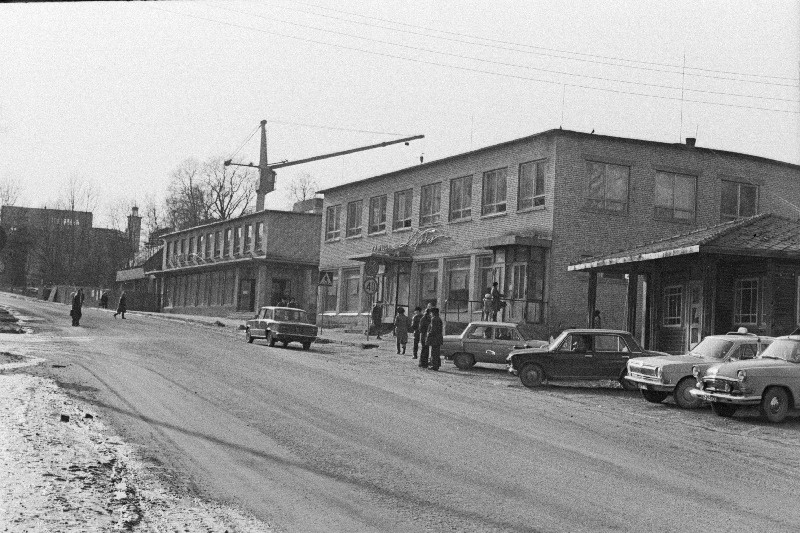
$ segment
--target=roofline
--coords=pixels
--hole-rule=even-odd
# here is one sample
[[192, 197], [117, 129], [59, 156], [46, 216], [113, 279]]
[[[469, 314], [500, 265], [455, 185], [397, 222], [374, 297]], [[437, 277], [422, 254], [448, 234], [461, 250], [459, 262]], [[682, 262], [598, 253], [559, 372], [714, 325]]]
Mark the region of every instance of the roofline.
[[661, 146], [706, 153], [712, 155], [725, 155], [748, 159], [755, 161], [779, 165], [800, 171], [800, 164], [796, 164], [755, 155], [718, 149], [714, 149], [677, 143], [671, 143], [626, 137], [596, 134], [558, 128], [544, 131], [524, 137], [511, 140], [435, 160], [415, 166], [405, 168], [320, 190], [316, 193], [323, 194], [351, 186], [364, 184], [376, 180], [394, 176], [413, 170], [432, 167], [438, 164], [446, 163], [461, 158], [469, 157], [484, 152], [531, 141], [538, 138], [554, 135], [611, 140], [653, 146]]
[[231, 223], [235, 221], [253, 217], [267, 213], [273, 213], [321, 217], [323, 213], [314, 213], [265, 209], [264, 210], [228, 219], [210, 222], [158, 236], [159, 241], [168, 237], [217, 225], [221, 225]]
[[568, 271], [580, 271], [607, 266], [651, 260], [661, 259], [669, 257], [699, 253], [700, 249], [700, 245], [693, 245], [685, 247], [677, 248], [655, 252], [596, 260], [568, 266]]

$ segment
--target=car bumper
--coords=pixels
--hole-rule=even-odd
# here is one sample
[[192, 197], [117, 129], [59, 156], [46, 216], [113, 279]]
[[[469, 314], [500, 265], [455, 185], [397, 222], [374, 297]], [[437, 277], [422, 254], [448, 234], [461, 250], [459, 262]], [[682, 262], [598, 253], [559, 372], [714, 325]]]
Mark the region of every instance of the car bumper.
[[738, 405], [758, 405], [762, 397], [753, 395], [747, 396], [734, 395], [716, 392], [709, 392], [698, 389], [689, 390], [691, 395], [704, 401], [724, 403]]
[[670, 392], [674, 391], [674, 385], [666, 385], [663, 383], [654, 379], [637, 376], [625, 375], [625, 379], [637, 385], [640, 389], [647, 390]]
[[518, 370], [516, 370], [513, 366], [509, 365], [508, 368], [508, 372], [513, 375], [516, 376], [518, 376]]
[[298, 342], [302, 343], [309, 342], [313, 343], [317, 338], [316, 336], [309, 336], [297, 334], [290, 334], [274, 333], [273, 335], [276, 340], [280, 342]]

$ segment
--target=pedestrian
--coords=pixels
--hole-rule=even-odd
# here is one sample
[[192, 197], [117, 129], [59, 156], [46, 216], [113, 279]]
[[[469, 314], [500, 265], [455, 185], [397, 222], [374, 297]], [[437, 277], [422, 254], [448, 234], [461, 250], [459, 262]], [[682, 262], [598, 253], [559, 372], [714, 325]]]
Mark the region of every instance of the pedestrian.
[[408, 340], [408, 332], [410, 328], [410, 319], [405, 314], [404, 308], [398, 307], [394, 322], [394, 333], [396, 338], [397, 354], [401, 354], [401, 350], [404, 356], [406, 352], [406, 347]]
[[121, 318], [125, 320], [125, 313], [127, 309], [126, 302], [126, 293], [123, 291], [120, 296], [117, 309], [114, 315], [114, 319], [119, 314], [121, 314]]
[[382, 325], [382, 320], [383, 310], [381, 301], [377, 301], [374, 305], [371, 312], [371, 316], [373, 327], [375, 331], [377, 340], [381, 340], [380, 329]]
[[70, 315], [72, 318], [72, 326], [79, 326], [79, 323], [82, 316], [82, 312], [83, 296], [81, 288], [77, 290], [71, 294], [71, 308]]
[[109, 298], [108, 291], [104, 291], [101, 295], [100, 300], [100, 307], [106, 309], [108, 308], [108, 302]]
[[414, 314], [411, 325], [411, 330], [414, 334], [413, 347], [413, 359], [417, 359], [418, 355], [420, 339], [420, 322], [423, 316], [421, 307], [417, 306], [414, 310]]
[[423, 368], [427, 368], [429, 359], [428, 348], [426, 342], [427, 333], [431, 323], [431, 310], [433, 306], [429, 303], [426, 308], [425, 313], [420, 321], [420, 328], [421, 350], [419, 358], [419, 366]]
[[593, 314], [592, 321], [592, 328], [597, 329], [601, 329], [602, 327], [602, 323], [601, 314], [600, 310], [596, 309]]
[[289, 297], [288, 302], [287, 300], [286, 306], [292, 308], [296, 308], [297, 305], [295, 300], [293, 297]]
[[492, 302], [491, 293], [487, 292], [483, 297], [482, 320], [489, 320], [491, 316], [492, 312]]
[[443, 341], [443, 322], [440, 317], [438, 307], [431, 309], [431, 322], [427, 334], [426, 343], [429, 347], [430, 352], [429, 359], [429, 368], [432, 370], [439, 370], [441, 364], [440, 351]]
[[497, 322], [497, 317], [500, 310], [502, 309], [503, 305], [502, 299], [503, 295], [498, 288], [499, 283], [495, 281], [493, 283], [490, 295], [491, 297], [491, 306], [492, 320]]

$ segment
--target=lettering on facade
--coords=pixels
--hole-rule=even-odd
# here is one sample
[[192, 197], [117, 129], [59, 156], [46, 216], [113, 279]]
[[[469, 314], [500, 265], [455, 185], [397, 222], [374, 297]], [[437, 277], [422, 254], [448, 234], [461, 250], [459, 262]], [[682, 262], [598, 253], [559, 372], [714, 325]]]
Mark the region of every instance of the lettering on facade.
[[435, 228], [430, 228], [420, 231], [414, 232], [406, 242], [396, 245], [377, 245], [373, 246], [373, 253], [396, 257], [406, 256], [410, 257], [420, 246], [428, 246], [440, 240], [451, 238], [445, 235], [439, 230]]

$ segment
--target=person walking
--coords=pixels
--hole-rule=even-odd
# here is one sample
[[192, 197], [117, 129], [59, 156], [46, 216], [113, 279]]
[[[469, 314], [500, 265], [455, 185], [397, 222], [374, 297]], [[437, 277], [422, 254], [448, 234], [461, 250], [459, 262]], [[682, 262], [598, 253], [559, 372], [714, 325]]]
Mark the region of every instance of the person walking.
[[420, 322], [423, 316], [421, 307], [417, 306], [414, 310], [414, 315], [412, 319], [411, 326], [411, 330], [414, 336], [413, 343], [413, 359], [417, 359], [418, 355], [420, 340]]
[[421, 350], [419, 358], [419, 366], [426, 369], [428, 365], [428, 348], [426, 342], [427, 333], [431, 323], [431, 313], [432, 305], [428, 303], [425, 313], [420, 321], [420, 328]]
[[426, 343], [429, 347], [430, 352], [429, 359], [429, 368], [432, 370], [439, 370], [441, 364], [440, 351], [443, 341], [443, 322], [440, 317], [438, 308], [431, 309], [431, 322], [427, 334]]
[[371, 312], [371, 316], [373, 327], [375, 331], [377, 340], [381, 340], [380, 329], [382, 325], [382, 320], [383, 310], [381, 302], [377, 301], [374, 305]]
[[394, 322], [394, 333], [396, 338], [397, 354], [401, 354], [401, 349], [404, 356], [406, 352], [406, 347], [408, 340], [408, 334], [410, 327], [410, 319], [405, 314], [404, 308], [398, 307]]
[[76, 291], [71, 294], [71, 308], [70, 315], [72, 318], [72, 326], [76, 327], [80, 325], [79, 324], [82, 314], [83, 295], [81, 289], [77, 289]]
[[125, 313], [127, 309], [126, 302], [126, 295], [124, 291], [123, 291], [120, 296], [117, 309], [114, 315], [114, 319], [119, 314], [121, 314], [121, 318], [125, 320]]
[[490, 295], [491, 295], [491, 306], [492, 320], [497, 321], [498, 314], [502, 308], [503, 304], [501, 300], [503, 296], [500, 292], [498, 288], [499, 283], [495, 281], [493, 283]]

